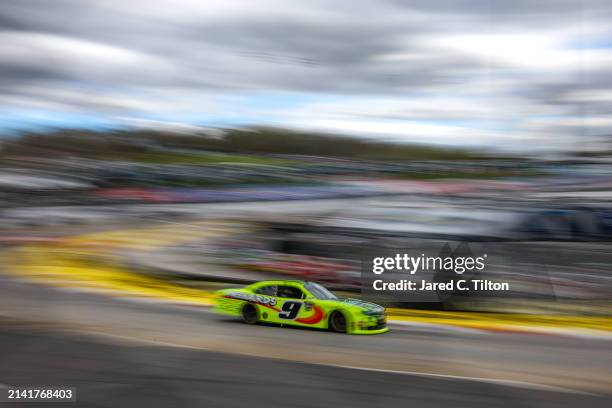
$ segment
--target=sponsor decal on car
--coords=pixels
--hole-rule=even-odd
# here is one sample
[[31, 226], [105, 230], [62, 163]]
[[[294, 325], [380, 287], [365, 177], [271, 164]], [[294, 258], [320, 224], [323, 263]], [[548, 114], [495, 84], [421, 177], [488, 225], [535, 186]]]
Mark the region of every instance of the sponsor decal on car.
[[225, 295], [226, 299], [227, 298], [237, 299], [259, 304], [265, 306], [276, 306], [277, 300], [273, 297], [266, 296], [257, 294], [252, 294], [240, 292], [230, 292]]

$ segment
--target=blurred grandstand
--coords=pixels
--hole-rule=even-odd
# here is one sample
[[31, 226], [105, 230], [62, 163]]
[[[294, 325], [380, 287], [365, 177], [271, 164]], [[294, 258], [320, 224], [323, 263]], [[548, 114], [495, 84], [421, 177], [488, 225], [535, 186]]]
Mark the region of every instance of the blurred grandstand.
[[[279, 276], [320, 281], [338, 290], [357, 291], [361, 286], [359, 253], [365, 248], [428, 246], [442, 241], [454, 245], [465, 242], [485, 247], [499, 260], [488, 273], [490, 278], [512, 282], [514, 290], [494, 298], [456, 297], [442, 305], [447, 308], [476, 309], [524, 305], [525, 300], [546, 302], [548, 310], [577, 301], [605, 302], [611, 298], [607, 242], [612, 239], [611, 173], [606, 155], [549, 160], [400, 145], [270, 129], [224, 130], [211, 134], [179, 135], [160, 132], [125, 133], [61, 132], [23, 136], [4, 144], [0, 182], [3, 229], [128, 223], [189, 222], [203, 217], [240, 220], [251, 227], [226, 237], [157, 248], [154, 253], [129, 252], [126, 262], [135, 270], [209, 282], [246, 282]], [[573, 258], [549, 257], [550, 253], [574, 254]], [[529, 251], [529, 262], [517, 262]]]

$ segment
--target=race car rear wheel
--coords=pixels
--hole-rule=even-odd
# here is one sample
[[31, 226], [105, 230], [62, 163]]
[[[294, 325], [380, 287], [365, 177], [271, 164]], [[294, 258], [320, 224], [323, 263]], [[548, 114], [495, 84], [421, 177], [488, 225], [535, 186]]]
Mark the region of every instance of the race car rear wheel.
[[244, 322], [248, 324], [256, 324], [258, 321], [258, 313], [255, 307], [251, 304], [246, 304], [242, 309], [241, 315]]
[[335, 311], [330, 315], [329, 320], [329, 327], [332, 331], [340, 333], [346, 333], [347, 327], [346, 319], [342, 312]]

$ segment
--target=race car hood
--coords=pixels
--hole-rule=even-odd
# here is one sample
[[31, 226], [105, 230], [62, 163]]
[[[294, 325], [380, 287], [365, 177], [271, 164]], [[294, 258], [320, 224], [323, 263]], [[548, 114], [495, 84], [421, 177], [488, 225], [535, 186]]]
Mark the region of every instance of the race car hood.
[[363, 301], [359, 299], [349, 298], [341, 300], [343, 303], [347, 303], [351, 305], [359, 307], [371, 313], [383, 313], [385, 309], [385, 308], [379, 305], [372, 303]]

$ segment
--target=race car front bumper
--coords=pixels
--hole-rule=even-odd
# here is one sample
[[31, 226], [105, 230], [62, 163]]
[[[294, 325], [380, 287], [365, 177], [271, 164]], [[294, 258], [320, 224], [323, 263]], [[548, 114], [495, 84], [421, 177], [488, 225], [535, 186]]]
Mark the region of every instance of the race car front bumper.
[[378, 334], [384, 333], [389, 331], [390, 330], [386, 327], [385, 327], [381, 329], [372, 330], [356, 329], [350, 332], [349, 334], [367, 335]]
[[378, 334], [386, 332], [389, 330], [386, 324], [386, 316], [380, 316], [376, 317], [371, 317], [359, 320], [351, 324], [350, 334]]

